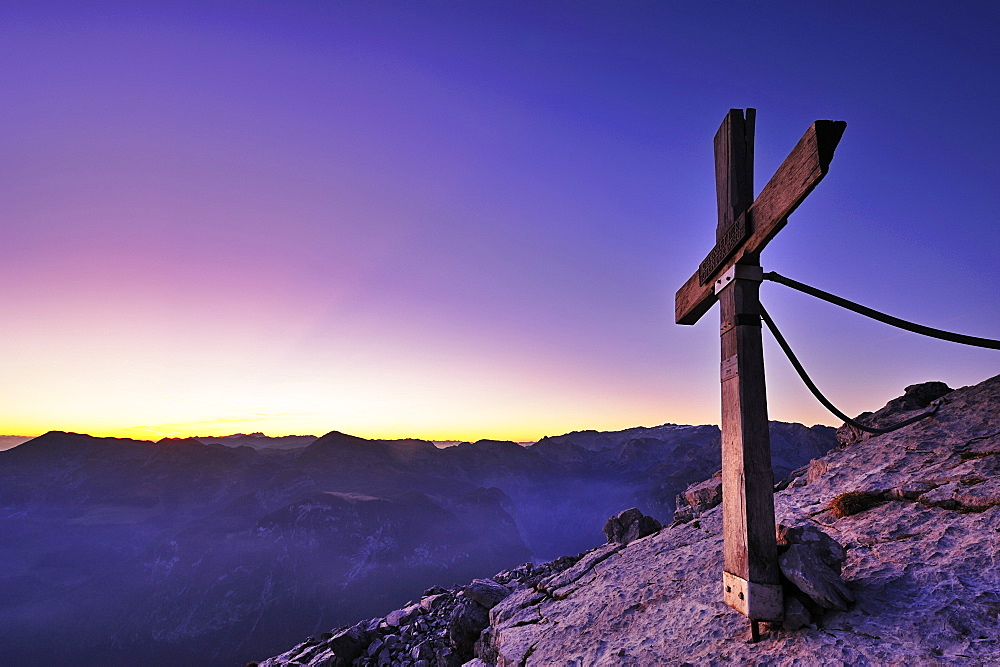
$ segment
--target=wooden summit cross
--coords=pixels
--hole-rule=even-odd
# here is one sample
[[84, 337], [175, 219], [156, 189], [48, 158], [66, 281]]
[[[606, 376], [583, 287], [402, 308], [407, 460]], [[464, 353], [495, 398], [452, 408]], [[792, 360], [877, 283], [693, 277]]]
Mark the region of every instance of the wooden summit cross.
[[753, 154], [755, 109], [730, 109], [714, 139], [718, 221], [715, 246], [690, 279], [676, 292], [675, 317], [677, 324], [695, 324], [717, 299], [720, 303], [724, 567], [723, 578], [724, 602], [750, 618], [752, 639], [758, 639], [758, 621], [780, 621], [784, 615], [776, 548], [772, 474], [762, 348], [759, 288], [763, 273], [759, 260], [759, 253], [787, 222], [787, 218], [825, 175], [847, 123], [820, 119], [812, 124], [755, 200], [753, 196]]

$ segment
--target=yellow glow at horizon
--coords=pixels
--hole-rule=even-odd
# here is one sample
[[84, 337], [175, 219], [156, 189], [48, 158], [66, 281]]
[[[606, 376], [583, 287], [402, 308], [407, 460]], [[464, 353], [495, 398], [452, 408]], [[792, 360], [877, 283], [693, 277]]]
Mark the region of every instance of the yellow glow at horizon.
[[[583, 364], [547, 357], [543, 350], [506, 348], [502, 339], [488, 341], [450, 326], [406, 329], [362, 317], [329, 317], [330, 305], [269, 295], [265, 303], [254, 289], [241, 303], [205, 288], [194, 302], [177, 303], [173, 294], [124, 286], [125, 298], [85, 290], [37, 305], [9, 309], [0, 347], [0, 371], [6, 391], [0, 406], [0, 434], [28, 435], [57, 430], [146, 439], [261, 431], [270, 435], [321, 434], [334, 430], [370, 438], [416, 437], [437, 440], [504, 439], [530, 441], [575, 430], [614, 430], [667, 423], [718, 424], [717, 371], [712, 360], [673, 379], [668, 369], [652, 371], [645, 382], [599, 363]], [[782, 419], [782, 413], [815, 414], [819, 423], [831, 423], [819, 409], [801, 408], [811, 400], [779, 387], [772, 397], [772, 418]]]
[[[85, 337], [74, 345], [50, 335], [21, 342], [22, 348], [38, 346], [24, 357], [33, 363], [4, 359], [5, 376], [16, 379], [17, 394], [6, 399], [0, 417], [0, 433], [35, 434], [51, 430], [77, 431], [94, 435], [150, 439], [260, 431], [270, 435], [305, 434], [322, 435], [332, 429], [368, 438], [417, 437], [432, 440], [500, 439], [530, 441], [575, 430], [613, 430], [666, 423], [702, 424], [719, 422], [714, 382], [690, 383], [679, 390], [666, 385], [635, 387], [591, 375], [586, 371], [501, 364], [471, 350], [442, 351], [440, 347], [411, 340], [409, 349], [381, 341], [366, 345], [341, 341], [329, 347], [338, 351], [294, 350], [295, 343], [274, 335], [248, 341], [207, 333], [182, 342], [147, 336], [116, 336], [105, 330], [100, 341]], [[776, 392], [771, 405], [780, 403], [781, 392]]]
[[129, 324], [72, 322], [73, 336], [64, 336], [62, 327], [7, 333], [9, 353], [0, 360], [9, 387], [17, 389], [5, 398], [0, 417], [0, 433], [29, 434], [60, 430], [149, 439], [168, 436], [213, 435], [258, 431], [277, 435], [338, 430], [365, 437], [417, 437], [464, 440], [481, 438], [531, 440], [577, 428], [625, 428], [642, 422], [656, 424], [654, 405], [633, 395], [597, 399], [593, 391], [580, 391], [580, 378], [544, 379], [545, 369], [496, 369], [497, 362], [475, 355], [449, 354], [415, 340], [405, 350], [399, 341], [377, 341], [363, 346], [348, 340], [332, 341], [327, 351], [295, 350], [295, 334], [262, 331], [256, 336], [228, 336], [217, 327], [189, 322], [165, 330], [129, 317]]
[[[36, 434], [49, 430], [81, 431], [92, 435], [149, 439], [259, 432], [269, 435], [307, 434], [320, 435], [335, 430], [367, 438], [415, 438], [469, 441], [484, 439], [535, 441], [544, 436], [589, 429], [609, 431], [664, 423], [701, 424], [718, 422], [716, 405], [685, 419], [675, 407], [682, 403], [681, 397], [658, 394], [635, 395], [610, 392], [607, 397], [563, 387], [562, 383], [500, 376], [487, 381], [471, 377], [466, 369], [454, 369], [451, 374], [427, 377], [429, 369], [329, 368], [339, 381], [293, 380], [287, 378], [250, 386], [232, 371], [195, 384], [162, 383], [160, 389], [167, 393], [147, 394], [120, 374], [110, 374], [79, 387], [65, 387], [63, 404], [52, 406], [62, 417], [56, 422], [43, 415], [22, 414], [20, 418], [0, 420], [0, 433]], [[495, 395], [506, 396], [502, 404], [495, 402]]]

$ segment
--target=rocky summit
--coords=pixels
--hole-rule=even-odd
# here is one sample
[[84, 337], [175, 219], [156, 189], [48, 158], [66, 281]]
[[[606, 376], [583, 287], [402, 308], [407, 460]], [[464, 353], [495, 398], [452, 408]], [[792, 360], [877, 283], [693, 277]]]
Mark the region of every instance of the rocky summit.
[[[882, 413], [897, 421], [934, 407], [933, 415], [893, 432], [866, 438], [844, 437], [841, 446], [801, 467], [776, 485], [775, 504], [782, 570], [786, 577], [786, 622], [766, 625], [761, 642], [748, 642], [748, 620], [722, 603], [721, 507], [713, 506], [712, 482], [690, 490], [691, 500], [670, 526], [651, 532], [628, 529], [646, 523], [636, 511], [623, 512], [607, 525], [609, 542], [587, 553], [538, 566], [529, 564], [456, 589], [429, 589], [424, 597], [391, 614], [316, 637], [262, 664], [393, 665], [631, 665], [760, 662], [779, 664], [891, 664], [992, 663], [1000, 651], [1000, 375], [971, 387], [946, 392], [940, 387], [908, 388], [906, 400], [894, 399]], [[825, 569], [824, 581], [816, 581], [816, 568]]]

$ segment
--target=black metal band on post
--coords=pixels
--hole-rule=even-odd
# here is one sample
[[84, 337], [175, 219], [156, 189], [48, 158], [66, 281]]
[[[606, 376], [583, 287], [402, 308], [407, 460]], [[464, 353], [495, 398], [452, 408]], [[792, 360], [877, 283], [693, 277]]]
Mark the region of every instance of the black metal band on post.
[[817, 400], [833, 414], [848, 424], [863, 431], [874, 434], [882, 434], [891, 432], [925, 418], [933, 415], [939, 407], [935, 405], [931, 410], [899, 422], [880, 428], [867, 426], [850, 418], [834, 406], [819, 390], [810, 378], [763, 306], [761, 304], [760, 309], [763, 321], [777, 342], [804, 383]]
[[971, 336], [950, 332], [906, 321], [886, 314], [788, 278], [774, 272], [764, 272], [763, 279], [779, 283], [791, 288], [878, 321], [915, 333], [956, 343], [990, 349], [1000, 349], [1000, 340], [996, 340]]

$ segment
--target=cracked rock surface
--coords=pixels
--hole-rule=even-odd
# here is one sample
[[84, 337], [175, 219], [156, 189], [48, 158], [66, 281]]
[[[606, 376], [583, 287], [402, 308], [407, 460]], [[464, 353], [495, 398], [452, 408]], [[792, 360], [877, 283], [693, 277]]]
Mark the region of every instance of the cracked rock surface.
[[[557, 574], [516, 590], [490, 611], [489, 649], [480, 652], [488, 665], [638, 665], [684, 663], [766, 662], [772, 664], [922, 664], [995, 662], [1000, 644], [1000, 375], [978, 385], [939, 395], [937, 414], [895, 432], [851, 442], [813, 462], [793, 482], [775, 495], [776, 521], [786, 526], [816, 525], [847, 549], [841, 568], [846, 590], [838, 591], [842, 601], [857, 600], [845, 611], [830, 610], [797, 630], [773, 629], [759, 644], [747, 644], [747, 620], [721, 602], [722, 541], [720, 507], [706, 511], [695, 521], [676, 525], [626, 545], [605, 544]], [[827, 508], [837, 495], [851, 491], [867, 492], [882, 500], [868, 509], [839, 518]], [[921, 404], [897, 399], [890, 403], [895, 420], [925, 409]], [[786, 627], [801, 625], [810, 616], [800, 612]], [[830, 544], [832, 563], [841, 556]]]

